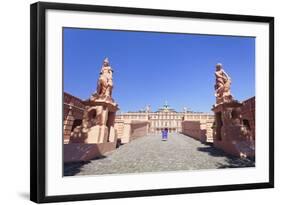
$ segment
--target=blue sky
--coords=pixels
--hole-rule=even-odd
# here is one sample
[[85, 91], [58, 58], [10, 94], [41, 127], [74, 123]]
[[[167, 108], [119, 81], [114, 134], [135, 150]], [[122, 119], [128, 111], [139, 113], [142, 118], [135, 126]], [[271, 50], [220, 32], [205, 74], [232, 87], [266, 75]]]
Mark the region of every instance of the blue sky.
[[215, 65], [219, 62], [223, 64], [225, 71], [229, 74], [232, 79], [232, 93], [237, 100], [244, 100], [255, 95], [255, 38], [251, 37], [242, 37], [207, 35], [176, 34], [149, 32], [115, 31], [110, 30], [80, 29], [65, 28], [63, 32], [64, 38], [64, 91], [83, 99], [89, 98], [90, 94], [95, 91], [98, 77], [104, 57], [108, 57], [111, 65], [114, 71], [113, 75], [114, 79], [113, 97], [119, 105], [121, 111], [137, 111], [143, 108], [147, 105], [151, 105], [153, 111], [156, 111], [167, 100], [169, 105], [178, 111], [182, 111], [183, 107], [187, 107], [194, 111], [203, 111], [210, 112], [211, 107], [215, 103], [214, 90], [214, 86], [215, 80], [214, 75]]

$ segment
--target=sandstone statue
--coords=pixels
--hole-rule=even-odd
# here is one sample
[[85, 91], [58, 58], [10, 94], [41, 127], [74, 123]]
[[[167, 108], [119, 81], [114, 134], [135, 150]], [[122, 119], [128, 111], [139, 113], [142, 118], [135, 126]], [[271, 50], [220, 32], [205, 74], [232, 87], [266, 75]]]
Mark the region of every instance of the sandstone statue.
[[234, 99], [233, 98], [230, 91], [231, 79], [228, 75], [223, 69], [223, 68], [222, 64], [218, 63], [216, 66], [215, 76], [216, 78], [215, 88], [216, 104], [218, 104], [226, 102], [230, 102]]
[[112, 97], [113, 81], [113, 71], [111, 67], [110, 66], [108, 58], [105, 58], [103, 62], [102, 69], [101, 67], [100, 75], [98, 80], [96, 92], [92, 95], [92, 100], [100, 99], [105, 100], [113, 101]]
[[218, 148], [223, 150], [229, 154], [242, 157], [251, 157], [255, 156], [255, 145], [254, 139], [251, 132], [243, 122], [242, 113], [242, 108], [243, 104], [237, 100], [234, 100], [231, 94], [230, 89], [231, 83], [231, 79], [228, 75], [223, 69], [222, 64], [218, 63], [216, 66], [215, 76], [216, 78], [215, 89], [216, 103], [212, 109], [215, 114], [215, 121], [213, 129], [213, 134], [214, 138], [213, 145]]

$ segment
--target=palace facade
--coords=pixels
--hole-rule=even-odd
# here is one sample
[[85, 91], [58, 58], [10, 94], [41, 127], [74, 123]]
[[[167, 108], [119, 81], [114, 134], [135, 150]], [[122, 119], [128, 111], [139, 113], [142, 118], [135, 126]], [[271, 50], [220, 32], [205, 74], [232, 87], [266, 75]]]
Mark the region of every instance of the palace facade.
[[174, 109], [170, 107], [166, 102], [165, 104], [156, 111], [155, 112], [151, 111], [150, 107], [148, 106], [145, 110], [136, 112], [117, 113], [116, 117], [116, 121], [124, 120], [139, 121], [149, 121], [149, 133], [155, 134], [159, 134], [164, 128], [168, 128], [169, 132], [170, 133], [181, 132], [183, 131], [182, 127], [182, 123], [185, 121], [200, 121], [200, 122], [209, 120], [213, 121], [214, 117], [213, 113], [196, 112], [188, 111], [178, 112]]

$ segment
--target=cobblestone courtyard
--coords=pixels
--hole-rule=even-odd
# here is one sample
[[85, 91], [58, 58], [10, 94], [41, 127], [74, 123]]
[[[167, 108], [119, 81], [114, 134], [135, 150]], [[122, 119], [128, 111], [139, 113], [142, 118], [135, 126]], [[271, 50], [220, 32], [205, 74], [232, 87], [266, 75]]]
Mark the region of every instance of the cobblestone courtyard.
[[223, 152], [209, 145], [206, 145], [190, 137], [178, 133], [169, 135], [168, 141], [161, 141], [161, 135], [150, 135], [139, 138], [127, 144], [121, 146], [117, 149], [111, 152], [107, 153], [101, 158], [92, 160], [88, 162], [78, 163], [66, 164], [64, 168], [64, 176], [81, 175], [114, 174], [147, 172], [164, 171], [189, 170], [210, 169], [244, 167], [255, 166], [254, 161], [247, 159], [242, 159], [229, 156]]

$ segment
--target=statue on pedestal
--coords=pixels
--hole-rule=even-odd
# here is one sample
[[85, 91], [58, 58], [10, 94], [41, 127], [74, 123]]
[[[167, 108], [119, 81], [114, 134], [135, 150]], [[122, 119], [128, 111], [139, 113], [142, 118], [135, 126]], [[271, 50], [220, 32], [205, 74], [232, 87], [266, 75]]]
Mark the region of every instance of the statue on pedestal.
[[101, 67], [100, 75], [98, 80], [96, 92], [92, 95], [91, 100], [96, 100], [96, 99], [112, 101], [113, 102], [112, 96], [113, 82], [113, 77], [112, 75], [113, 71], [111, 67], [110, 66], [108, 58], [105, 58], [103, 62], [102, 69]]
[[80, 131], [81, 136], [86, 136], [82, 139], [85, 139], [84, 142], [89, 143], [100, 143], [115, 142], [117, 138], [114, 127], [115, 118], [116, 112], [119, 108], [117, 103], [115, 103], [112, 97], [113, 83], [113, 71], [109, 63], [108, 58], [105, 58], [101, 69], [99, 79], [98, 79], [96, 92], [89, 97], [91, 98], [84, 102], [86, 106], [84, 113], [82, 124]]
[[216, 66], [215, 78], [216, 76], [215, 89], [216, 103], [212, 109], [215, 115], [215, 121], [213, 129], [214, 141], [213, 143], [215, 147], [222, 149], [227, 153], [237, 156], [244, 157], [251, 156], [251, 157], [255, 155], [255, 150], [253, 144], [251, 140], [251, 133], [248, 131], [243, 123], [242, 116], [242, 108], [243, 104], [238, 101], [233, 99], [230, 91], [231, 79], [228, 75], [223, 69], [222, 64], [218, 63]]
[[230, 91], [231, 79], [228, 75], [223, 69], [223, 68], [222, 64], [218, 63], [216, 66], [215, 76], [216, 78], [215, 88], [216, 104], [220, 104], [226, 102], [230, 102], [233, 100], [233, 96], [232, 96]]

